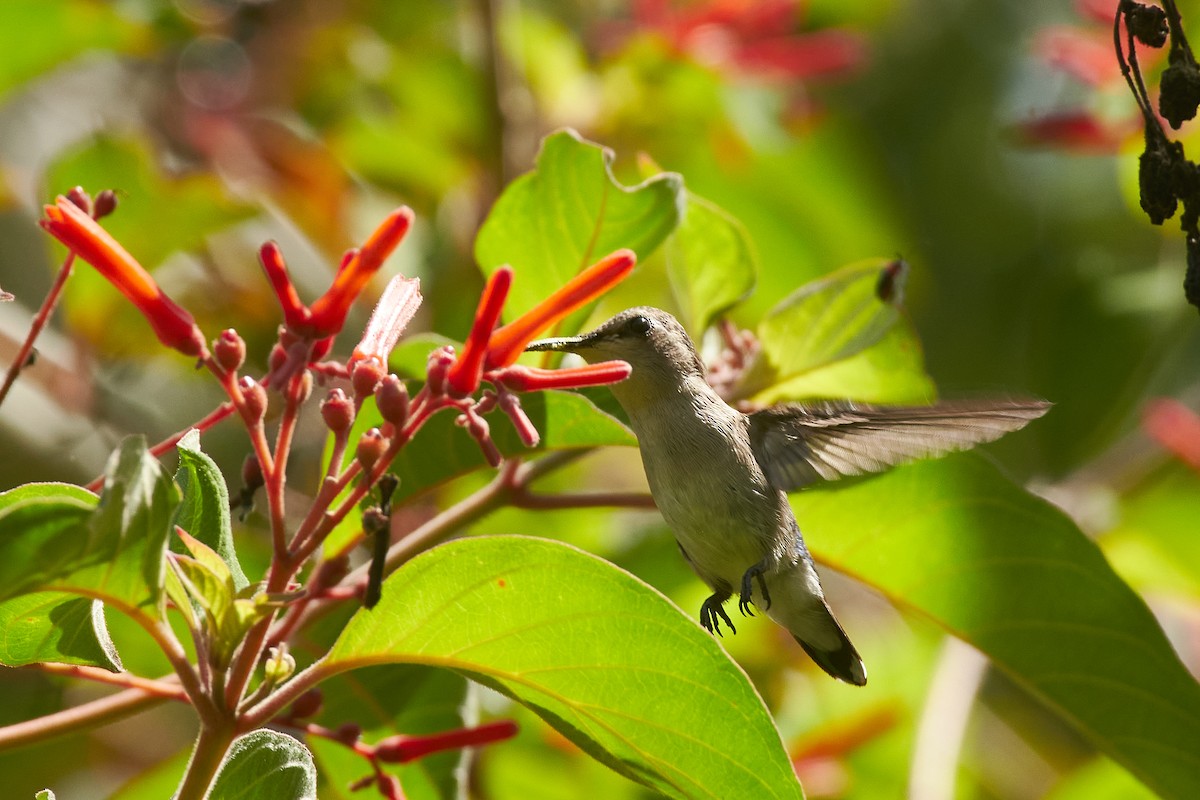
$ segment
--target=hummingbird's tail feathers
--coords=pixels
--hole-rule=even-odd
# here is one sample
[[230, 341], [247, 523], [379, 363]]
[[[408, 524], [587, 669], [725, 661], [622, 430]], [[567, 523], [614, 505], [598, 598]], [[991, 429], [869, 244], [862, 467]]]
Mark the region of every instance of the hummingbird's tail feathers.
[[835, 678], [860, 686], [866, 684], [866, 671], [859, 655], [824, 599], [817, 574], [810, 559], [805, 557], [790, 568], [768, 575], [771, 601], [769, 609], [764, 609], [768, 617], [788, 630], [805, 651], [822, 669]]
[[840, 647], [830, 650], [824, 650], [808, 643], [797, 636], [793, 637], [816, 664], [832, 677], [857, 686], [864, 686], [867, 681], [866, 671], [859, 654], [839, 626], [838, 630], [841, 635]]
[[1052, 404], [1038, 399], [951, 400], [928, 406], [873, 406], [843, 401], [808, 404], [786, 404], [765, 409], [749, 416], [749, 431], [754, 454], [772, 487], [791, 492], [819, 481], [877, 472], [913, 460], [938, 456], [995, 440], [1045, 414]]

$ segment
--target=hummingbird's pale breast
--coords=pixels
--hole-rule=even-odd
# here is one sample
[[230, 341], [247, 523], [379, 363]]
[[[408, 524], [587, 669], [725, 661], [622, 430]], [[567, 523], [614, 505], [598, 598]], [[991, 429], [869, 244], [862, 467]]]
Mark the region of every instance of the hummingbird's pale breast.
[[653, 403], [631, 404], [630, 423], [637, 435], [647, 479], [657, 505], [696, 573], [715, 590], [726, 594], [740, 587], [743, 574], [773, 549], [775, 557], [790, 565], [793, 548], [780, 533], [790, 526], [791, 512], [784, 494], [771, 487], [749, 448], [745, 416], [725, 404], [700, 378], [700, 383], [686, 391], [659, 394]]

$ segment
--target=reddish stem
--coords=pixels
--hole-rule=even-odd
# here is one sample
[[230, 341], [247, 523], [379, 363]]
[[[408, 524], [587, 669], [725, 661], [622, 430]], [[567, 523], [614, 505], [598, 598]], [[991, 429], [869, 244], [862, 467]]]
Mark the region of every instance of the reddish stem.
[[35, 341], [49, 320], [61, 297], [62, 291], [72, 272], [75, 256], [74, 251], [70, 251], [64, 260], [55, 280], [33, 320], [29, 331], [13, 362], [10, 366], [0, 390], [0, 404], [2, 404], [19, 374], [27, 362], [33, 350]]

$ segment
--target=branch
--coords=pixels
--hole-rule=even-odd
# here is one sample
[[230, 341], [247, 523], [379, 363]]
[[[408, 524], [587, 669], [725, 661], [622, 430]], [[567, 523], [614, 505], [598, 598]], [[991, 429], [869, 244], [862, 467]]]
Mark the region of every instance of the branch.
[[33, 319], [28, 334], [10, 366], [0, 390], [0, 404], [2, 404], [19, 374], [26, 365], [33, 350], [34, 344], [57, 305], [66, 282], [71, 275], [76, 253], [70, 251], [65, 259], [53, 284], [47, 294], [39, 310]]
[[140, 691], [164, 699], [170, 699], [189, 703], [188, 695], [179, 684], [177, 677], [169, 676], [165, 679], [148, 679], [126, 672], [113, 673], [101, 668], [89, 666], [54, 663], [37, 663], [26, 666], [25, 669], [88, 680]]
[[[149, 709], [168, 700], [164, 696], [149, 694], [141, 689], [129, 689], [98, 700], [31, 720], [6, 726], [0, 727], [0, 751], [34, 744], [69, 733], [77, 733], [114, 722]], [[161, 681], [172, 680], [169, 676]]]

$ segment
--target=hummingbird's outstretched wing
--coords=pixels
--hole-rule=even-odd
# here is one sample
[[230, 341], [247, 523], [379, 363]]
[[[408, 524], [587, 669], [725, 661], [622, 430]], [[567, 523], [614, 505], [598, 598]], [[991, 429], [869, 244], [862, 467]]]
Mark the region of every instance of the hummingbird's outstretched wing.
[[748, 415], [752, 450], [771, 485], [789, 492], [819, 481], [882, 471], [897, 464], [966, 449], [1018, 429], [1047, 412], [1052, 403], [1031, 399], [945, 401], [931, 406], [872, 406], [843, 401], [806, 404], [782, 404]]

